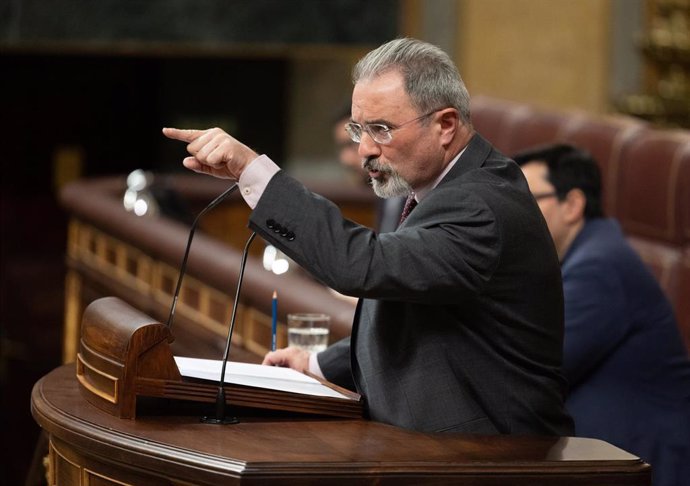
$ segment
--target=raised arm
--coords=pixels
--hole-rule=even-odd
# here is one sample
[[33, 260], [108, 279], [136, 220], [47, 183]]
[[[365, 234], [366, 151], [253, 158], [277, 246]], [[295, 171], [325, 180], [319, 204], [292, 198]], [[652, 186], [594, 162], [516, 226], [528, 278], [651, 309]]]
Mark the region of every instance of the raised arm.
[[191, 155], [183, 160], [183, 165], [193, 171], [210, 175], [219, 178], [237, 180], [249, 163], [258, 157], [257, 153], [219, 128], [214, 128], [203, 130], [189, 129], [163, 128], [163, 134], [171, 139], [187, 142], [187, 151]]

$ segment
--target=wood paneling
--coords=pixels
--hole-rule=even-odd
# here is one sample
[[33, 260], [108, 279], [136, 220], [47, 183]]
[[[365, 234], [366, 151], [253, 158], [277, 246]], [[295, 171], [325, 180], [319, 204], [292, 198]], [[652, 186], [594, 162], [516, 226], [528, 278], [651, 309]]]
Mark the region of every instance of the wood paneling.
[[458, 32], [458, 64], [471, 95], [482, 94], [562, 108], [581, 108], [596, 112], [607, 111], [610, 52], [611, 4], [606, 0], [462, 0]]

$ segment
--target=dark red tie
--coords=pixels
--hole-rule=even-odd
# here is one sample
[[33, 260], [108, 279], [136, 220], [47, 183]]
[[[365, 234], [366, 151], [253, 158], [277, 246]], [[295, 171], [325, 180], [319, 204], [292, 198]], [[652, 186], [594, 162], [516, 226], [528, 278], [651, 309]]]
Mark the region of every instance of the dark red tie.
[[409, 215], [414, 208], [416, 207], [417, 203], [416, 198], [415, 200], [414, 195], [410, 195], [407, 199], [403, 208], [403, 209], [398, 226], [400, 226]]

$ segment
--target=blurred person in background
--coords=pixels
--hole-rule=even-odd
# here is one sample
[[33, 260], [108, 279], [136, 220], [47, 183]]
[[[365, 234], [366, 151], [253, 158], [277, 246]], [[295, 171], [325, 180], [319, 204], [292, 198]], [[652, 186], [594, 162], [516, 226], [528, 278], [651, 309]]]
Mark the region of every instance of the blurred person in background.
[[347, 169], [348, 178], [355, 183], [369, 186], [369, 176], [362, 166], [362, 160], [358, 153], [358, 144], [351, 139], [346, 130], [346, 125], [351, 122], [351, 106], [349, 101], [340, 107], [333, 118], [332, 129], [333, 142], [335, 147], [338, 160], [341, 165]]
[[627, 241], [618, 223], [603, 216], [600, 175], [596, 161], [586, 152], [566, 144], [551, 144], [522, 151], [514, 156], [526, 177], [531, 191], [541, 210], [554, 241], [561, 265], [565, 305], [564, 371], [570, 387], [565, 405], [575, 420], [576, 435], [601, 439], [637, 455], [652, 465], [653, 485], [660, 486], [690, 484], [690, 362], [676, 323], [671, 305], [654, 277]]

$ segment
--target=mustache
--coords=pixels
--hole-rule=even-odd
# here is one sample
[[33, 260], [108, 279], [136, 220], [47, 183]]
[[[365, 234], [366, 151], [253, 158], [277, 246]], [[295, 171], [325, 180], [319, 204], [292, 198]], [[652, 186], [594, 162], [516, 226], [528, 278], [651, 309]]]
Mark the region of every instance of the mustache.
[[380, 162], [377, 158], [371, 157], [372, 158], [367, 158], [362, 161], [362, 167], [366, 170], [377, 171], [381, 173], [389, 174], [392, 173], [392, 169], [387, 165]]

